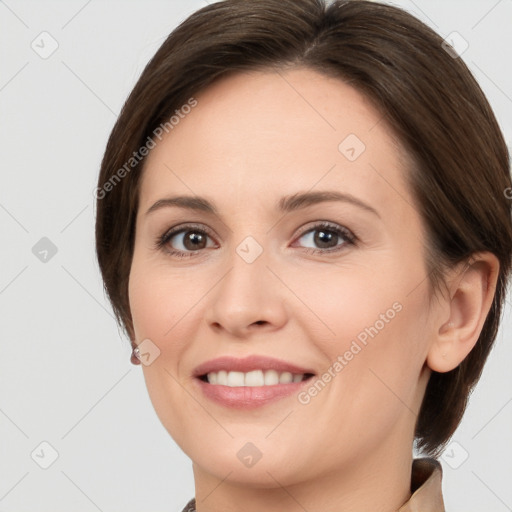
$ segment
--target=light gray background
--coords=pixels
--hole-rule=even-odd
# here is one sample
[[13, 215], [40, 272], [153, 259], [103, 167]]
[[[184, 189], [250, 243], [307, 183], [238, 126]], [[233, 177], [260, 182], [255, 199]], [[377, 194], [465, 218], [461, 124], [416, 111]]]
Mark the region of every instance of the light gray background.
[[[1, 225], [0, 326], [1, 345], [0, 360], [0, 512], [180, 511], [194, 492], [191, 465], [160, 424], [147, 395], [141, 368], [129, 364], [129, 341], [120, 336], [102, 289], [94, 252], [94, 189], [105, 143], [124, 101], [143, 68], [171, 30], [190, 13], [206, 4], [202, 1], [28, 1], [0, 0], [0, 133], [1, 155], [0, 221]], [[509, 296], [504, 325], [463, 421], [442, 459], [447, 512], [512, 511], [512, 374], [509, 368], [512, 357], [511, 301]], [[512, 0], [435, 1], [403, 0], [394, 3], [413, 13], [445, 37], [456, 30], [470, 45], [462, 55], [492, 104], [510, 146], [512, 139]], [[31, 250], [42, 237], [50, 238], [58, 251], [44, 263]], [[51, 50], [52, 40], [40, 32], [47, 31], [59, 46], [46, 60], [31, 48], [32, 40], [40, 52]], [[53, 449], [59, 456], [46, 470], [39, 466], [50, 463]]]

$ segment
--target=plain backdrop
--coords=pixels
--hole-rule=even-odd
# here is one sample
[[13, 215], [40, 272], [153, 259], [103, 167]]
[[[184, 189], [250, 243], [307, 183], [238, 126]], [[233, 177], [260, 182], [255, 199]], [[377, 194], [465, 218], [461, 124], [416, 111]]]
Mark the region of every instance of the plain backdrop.
[[[129, 342], [119, 332], [103, 292], [94, 252], [94, 190], [104, 146], [123, 103], [150, 57], [179, 22], [206, 3], [198, 0], [136, 1], [34, 1], [0, 0], [0, 140], [1, 148], [0, 223], [1, 227], [0, 318], [0, 512], [180, 511], [194, 493], [191, 465], [161, 425], [150, 403], [140, 366], [131, 366]], [[511, 302], [509, 294], [502, 329], [463, 421], [441, 459], [444, 473], [443, 487], [447, 512], [512, 511], [512, 353]], [[443, 36], [469, 45], [462, 55], [489, 99], [510, 146], [512, 139], [512, 0], [445, 1], [403, 0], [395, 3], [419, 17]]]

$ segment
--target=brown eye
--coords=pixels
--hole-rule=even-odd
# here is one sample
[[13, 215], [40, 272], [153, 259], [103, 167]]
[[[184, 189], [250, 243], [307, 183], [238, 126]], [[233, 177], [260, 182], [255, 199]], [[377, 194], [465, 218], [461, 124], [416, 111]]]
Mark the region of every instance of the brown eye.
[[183, 233], [184, 235], [182, 243], [187, 250], [195, 250], [205, 248], [206, 246], [207, 235], [200, 233], [196, 231], [188, 231]]
[[331, 231], [322, 229], [323, 230], [314, 230], [315, 234], [313, 238], [315, 244], [320, 246], [320, 248], [330, 248], [336, 246], [339, 238], [339, 235]]
[[169, 253], [173, 255], [180, 255], [182, 256], [191, 255], [195, 252], [214, 246], [214, 244], [210, 236], [205, 230], [197, 228], [194, 226], [187, 226], [171, 230], [164, 234], [158, 242], [158, 246], [165, 249]]
[[303, 240], [302, 245], [314, 252], [322, 252], [323, 249], [326, 252], [332, 251], [333, 249], [340, 248], [346, 245], [353, 245], [355, 237], [345, 228], [338, 226], [322, 223], [303, 233], [297, 240]]

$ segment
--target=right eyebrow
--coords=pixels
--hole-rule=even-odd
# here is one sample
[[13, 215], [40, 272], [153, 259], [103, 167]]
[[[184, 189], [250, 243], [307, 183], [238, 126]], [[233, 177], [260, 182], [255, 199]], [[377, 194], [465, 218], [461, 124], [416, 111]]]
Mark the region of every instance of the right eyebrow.
[[195, 210], [217, 215], [218, 212], [214, 205], [204, 198], [196, 196], [175, 196], [161, 199], [157, 201], [146, 211], [146, 215], [157, 210], [162, 208], [175, 206], [187, 209]]

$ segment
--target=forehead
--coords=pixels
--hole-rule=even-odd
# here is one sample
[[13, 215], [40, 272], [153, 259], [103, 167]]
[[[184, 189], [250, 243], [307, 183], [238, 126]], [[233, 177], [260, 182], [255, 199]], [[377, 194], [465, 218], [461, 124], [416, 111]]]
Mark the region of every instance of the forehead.
[[396, 201], [400, 196], [405, 200], [409, 195], [403, 180], [406, 155], [388, 127], [383, 116], [364, 95], [339, 79], [325, 76], [309, 69], [301, 68], [285, 71], [245, 72], [222, 78], [195, 96], [197, 106], [184, 110], [176, 123], [150, 153], [146, 160], [141, 189], [141, 205], [158, 199], [166, 192], [222, 196], [232, 204], [235, 197], [240, 206], [247, 204], [248, 196], [258, 195], [259, 202], [267, 198], [273, 202], [281, 195], [314, 188], [335, 189], [357, 195], [382, 207], [393, 206], [398, 215], [408, 209], [407, 201]]

